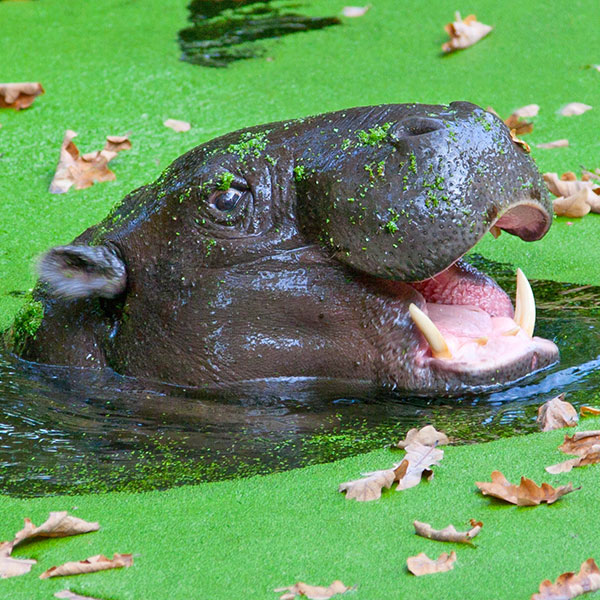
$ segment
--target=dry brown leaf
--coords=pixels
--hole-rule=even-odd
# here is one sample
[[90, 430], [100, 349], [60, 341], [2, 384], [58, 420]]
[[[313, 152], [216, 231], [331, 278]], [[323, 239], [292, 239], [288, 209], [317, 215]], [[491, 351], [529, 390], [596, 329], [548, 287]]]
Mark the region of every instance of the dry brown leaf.
[[589, 190], [583, 190], [567, 197], [558, 197], [553, 202], [553, 211], [558, 216], [563, 216], [571, 218], [581, 218], [585, 216], [591, 211], [591, 207], [588, 201], [589, 194], [594, 194]]
[[61, 146], [59, 163], [49, 189], [50, 193], [65, 193], [73, 186], [77, 189], [83, 189], [91, 186], [95, 182], [112, 181], [117, 177], [108, 167], [108, 163], [116, 156], [119, 151], [131, 148], [131, 144], [126, 136], [108, 136], [107, 141], [103, 150], [80, 155], [79, 151], [73, 141], [77, 134], [73, 131], [67, 129]]
[[588, 592], [595, 591], [600, 589], [600, 572], [593, 558], [588, 558], [581, 566], [579, 573], [567, 572], [560, 575], [554, 584], [549, 580], [545, 580], [540, 584], [538, 593], [532, 595], [531, 600], [568, 600], [576, 597]]
[[475, 15], [469, 15], [463, 20], [458, 10], [455, 14], [455, 21], [446, 25], [444, 28], [451, 39], [442, 45], [442, 52], [447, 53], [460, 49], [466, 48], [474, 44], [491, 32], [493, 28], [477, 21]]
[[[564, 173], [559, 179], [556, 173], [545, 173], [543, 177], [550, 192], [559, 197], [554, 203], [554, 209], [556, 214], [576, 217], [583, 216], [590, 211], [600, 213], [600, 182], [596, 180], [591, 180], [589, 176], [595, 174], [588, 172], [584, 175], [585, 179], [578, 181], [574, 173]], [[589, 207], [589, 209], [585, 207], [586, 203]]]
[[504, 120], [504, 122], [510, 130], [514, 131], [514, 135], [524, 135], [533, 132], [533, 123], [529, 121], [526, 121], [520, 117], [515, 116], [513, 112], [508, 118]]
[[576, 409], [568, 402], [564, 401], [565, 395], [564, 393], [548, 401], [539, 407], [537, 421], [542, 431], [549, 431], [567, 427], [576, 426], [579, 418]]
[[526, 151], [524, 152], [530, 153], [531, 149], [528, 143], [518, 137], [515, 130], [511, 129], [510, 131], [510, 135], [513, 142], [521, 147]]
[[369, 4], [365, 6], [347, 6], [342, 9], [342, 15], [346, 17], [353, 18], [364, 16], [369, 9], [373, 5]]
[[536, 104], [530, 104], [517, 109], [510, 115], [519, 118], [528, 118], [537, 116], [539, 112], [540, 107]]
[[166, 119], [163, 124], [167, 127], [172, 129], [177, 132], [184, 132], [189, 131], [191, 127], [190, 123], [185, 121], [173, 119]]
[[591, 447], [588, 452], [579, 457], [567, 460], [557, 464], [546, 467], [546, 471], [552, 474], [557, 474], [571, 471], [574, 468], [600, 463], [600, 443]]
[[476, 485], [484, 495], [489, 495], [519, 506], [531, 506], [538, 505], [543, 502], [552, 504], [566, 494], [574, 491], [571, 484], [554, 488], [545, 482], [539, 487], [530, 479], [522, 477], [519, 487], [508, 482], [502, 473], [498, 471], [494, 471], [491, 475], [492, 482], [476, 482]]
[[589, 431], [577, 432], [571, 436], [565, 435], [563, 443], [559, 448], [563, 453], [583, 456], [591, 451], [592, 447], [600, 444], [600, 430], [593, 430]]
[[427, 446], [417, 442], [413, 442], [405, 448], [406, 454], [401, 464], [408, 461], [408, 466], [404, 475], [397, 477], [398, 483], [396, 491], [401, 491], [415, 486], [419, 484], [423, 476], [429, 479], [434, 475], [429, 467], [439, 464], [444, 455], [443, 451], [431, 446]]
[[0, 84], [0, 108], [13, 108], [17, 110], [28, 108], [34, 101], [36, 97], [44, 93], [41, 83], [12, 83]]
[[471, 520], [472, 527], [469, 531], [463, 532], [459, 532], [452, 524], [441, 530], [434, 530], [430, 524], [417, 521], [414, 521], [415, 533], [420, 536], [438, 541], [442, 541], [458, 543], [466, 543], [471, 544], [474, 537], [480, 532], [483, 525], [482, 523]]
[[339, 492], [346, 492], [346, 499], [355, 499], [358, 501], [370, 501], [380, 498], [383, 488], [389, 489], [395, 481], [406, 473], [408, 466], [408, 461], [404, 460], [393, 468], [367, 473], [360, 479], [343, 483], [339, 485]]
[[449, 440], [446, 434], [438, 431], [432, 425], [428, 425], [420, 429], [413, 428], [408, 431], [404, 440], [397, 441], [396, 447], [403, 449], [413, 442], [418, 442], [427, 446], [436, 446], [449, 444]]
[[130, 567], [133, 563], [133, 554], [121, 554], [115, 553], [111, 560], [102, 555], [97, 555], [81, 561], [73, 562], [68, 562], [62, 565], [52, 567], [40, 575], [40, 579], [44, 579], [53, 577], [83, 574], [91, 573], [114, 568]]
[[569, 143], [568, 139], [558, 139], [560, 140], [556, 140], [549, 142], [545, 143], [537, 144], [537, 148], [546, 149], [551, 149], [561, 147], [568, 147]]
[[29, 573], [32, 567], [38, 561], [31, 559], [12, 558], [10, 555], [14, 546], [14, 542], [2, 542], [0, 545], [0, 579], [8, 578], [23, 575]]
[[580, 414], [582, 417], [587, 416], [591, 416], [600, 415], [600, 408], [593, 407], [584, 405], [580, 407]]
[[566, 105], [560, 110], [560, 114], [564, 116], [573, 116], [580, 115], [586, 112], [593, 107], [586, 104], [577, 102], [573, 102]]
[[47, 520], [37, 528], [30, 519], [26, 518], [24, 528], [14, 535], [13, 547], [25, 540], [37, 537], [43, 537], [52, 538], [72, 536], [98, 530], [100, 525], [96, 522], [88, 522], [82, 519], [68, 515], [67, 511], [60, 511], [56, 512], [51, 512]]
[[355, 589], [355, 587], [347, 587], [341, 581], [337, 580], [327, 587], [309, 585], [303, 582], [298, 582], [291, 586], [276, 588], [273, 592], [286, 592], [280, 596], [280, 600], [293, 600], [296, 596], [300, 596], [308, 598], [312, 600], [327, 600], [337, 594], [343, 594], [348, 591]]
[[81, 595], [74, 593], [69, 590], [63, 590], [54, 594], [55, 599], [56, 598], [68, 600], [101, 600], [99, 599]]
[[446, 553], [442, 553], [438, 559], [434, 560], [430, 559], [425, 553], [421, 553], [416, 556], [407, 558], [407, 567], [410, 572], [417, 576], [448, 571], [453, 569], [456, 561], [456, 554], [453, 550], [449, 555]]

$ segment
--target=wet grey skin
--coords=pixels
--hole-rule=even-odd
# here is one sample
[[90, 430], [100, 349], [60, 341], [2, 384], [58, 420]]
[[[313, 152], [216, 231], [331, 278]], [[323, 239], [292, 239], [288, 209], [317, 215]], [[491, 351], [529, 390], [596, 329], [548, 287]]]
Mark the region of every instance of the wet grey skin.
[[363, 107], [237, 131], [201, 145], [177, 159], [156, 181], [129, 194], [102, 222], [86, 231], [68, 246], [51, 248], [39, 261], [40, 281], [33, 294], [43, 305], [43, 318], [36, 333], [15, 341], [14, 348], [24, 359], [43, 363], [112, 369], [118, 373], [187, 386], [199, 386], [271, 378], [313, 377], [363, 381], [423, 395], [453, 395], [503, 386], [557, 361], [559, 353], [553, 343], [534, 337], [515, 360], [492, 365], [436, 359], [407, 311], [411, 302], [427, 311], [427, 302], [475, 306], [493, 316], [513, 316], [511, 300], [491, 279], [459, 260], [493, 226], [532, 242], [544, 236], [551, 223], [551, 209], [541, 177], [531, 157], [513, 141], [501, 119], [470, 103], [455, 102], [448, 106], [404, 104]]

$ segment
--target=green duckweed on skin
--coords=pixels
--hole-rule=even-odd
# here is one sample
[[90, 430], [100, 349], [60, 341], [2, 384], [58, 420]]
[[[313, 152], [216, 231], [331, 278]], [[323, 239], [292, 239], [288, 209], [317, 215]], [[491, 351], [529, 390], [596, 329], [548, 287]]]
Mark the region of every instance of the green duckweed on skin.
[[7, 347], [11, 352], [19, 353], [23, 350], [23, 345], [28, 338], [34, 337], [43, 319], [44, 309], [42, 303], [36, 300], [29, 293], [29, 297], [16, 314], [13, 324], [4, 334], [4, 340]]

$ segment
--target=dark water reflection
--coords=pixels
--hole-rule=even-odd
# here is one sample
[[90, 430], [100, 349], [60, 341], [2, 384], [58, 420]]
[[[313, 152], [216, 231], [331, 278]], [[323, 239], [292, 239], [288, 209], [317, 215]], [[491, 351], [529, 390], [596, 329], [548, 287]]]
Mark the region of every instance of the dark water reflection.
[[[561, 364], [503, 392], [449, 400], [403, 397], [366, 386], [362, 390], [337, 382], [303, 380], [238, 386], [218, 393], [150, 384], [105, 373], [83, 372], [60, 368], [43, 368], [0, 356], [0, 492], [28, 496], [65, 492], [102, 491], [116, 489], [143, 490], [280, 470], [327, 461], [381, 447], [396, 440], [411, 427], [432, 423], [458, 441], [479, 441], [536, 430], [535, 418], [538, 405], [563, 390], [574, 405], [600, 403], [600, 288], [548, 282], [532, 282], [538, 305], [537, 334], [554, 339], [561, 349]], [[514, 296], [512, 269], [475, 259], [479, 266], [490, 273]]]

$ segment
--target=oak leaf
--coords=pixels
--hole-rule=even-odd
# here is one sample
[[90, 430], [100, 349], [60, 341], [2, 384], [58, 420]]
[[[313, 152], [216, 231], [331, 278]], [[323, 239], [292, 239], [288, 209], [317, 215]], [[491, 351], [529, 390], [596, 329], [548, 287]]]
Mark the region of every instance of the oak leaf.
[[355, 587], [347, 587], [340, 580], [336, 580], [327, 587], [310, 585], [303, 582], [298, 582], [291, 586], [276, 588], [273, 592], [286, 592], [280, 596], [280, 600], [292, 600], [297, 596], [302, 596], [314, 600], [327, 600], [333, 596], [339, 594], [343, 594], [351, 590], [355, 589]]
[[575, 408], [568, 402], [564, 401], [565, 395], [564, 393], [548, 401], [539, 407], [537, 421], [541, 428], [544, 432], [558, 429], [566, 427], [572, 427], [577, 425], [579, 417]]
[[591, 431], [576, 432], [572, 436], [566, 435], [563, 442], [558, 449], [567, 454], [582, 456], [588, 453], [592, 448], [600, 443], [600, 430], [589, 430]]
[[504, 122], [510, 130], [514, 130], [515, 135], [524, 135], [533, 132], [533, 123], [524, 119], [537, 116], [539, 110], [539, 106], [535, 104], [530, 104], [515, 110], [509, 117], [504, 120]]
[[8, 578], [23, 575], [29, 573], [32, 567], [38, 561], [31, 559], [12, 558], [10, 555], [14, 546], [13, 542], [2, 542], [0, 545], [0, 579]]
[[600, 572], [593, 558], [588, 558], [581, 566], [579, 573], [567, 572], [560, 575], [554, 584], [549, 580], [543, 580], [539, 587], [539, 593], [531, 595], [531, 600], [568, 600], [589, 592], [595, 591], [600, 589]]
[[442, 45], [442, 52], [449, 53], [459, 49], [463, 49], [469, 47], [477, 42], [491, 32], [493, 28], [477, 21], [475, 15], [469, 15], [463, 20], [458, 10], [455, 14], [455, 21], [446, 25], [444, 28], [451, 39]]
[[55, 593], [54, 596], [55, 598], [67, 600], [99, 600], [99, 599], [81, 595], [74, 593], [69, 590], [64, 590]]
[[121, 554], [115, 553], [112, 560], [102, 555], [97, 555], [81, 561], [73, 562], [68, 562], [62, 565], [52, 567], [40, 575], [40, 579], [44, 579], [53, 577], [74, 575], [91, 573], [114, 568], [130, 567], [133, 563], [133, 554]]
[[407, 567], [410, 572], [417, 576], [448, 571], [453, 569], [456, 561], [456, 554], [453, 550], [449, 555], [446, 553], [442, 553], [437, 560], [430, 559], [425, 553], [420, 553], [416, 556], [407, 558]]
[[522, 477], [519, 486], [513, 485], [506, 479], [502, 473], [498, 471], [494, 471], [491, 475], [492, 482], [476, 482], [476, 485], [484, 495], [489, 495], [519, 506], [531, 506], [538, 505], [543, 502], [552, 504], [563, 496], [573, 491], [572, 484], [561, 486], [555, 488], [545, 482], [539, 487], [530, 479]]
[[67, 129], [61, 146], [59, 162], [49, 189], [50, 193], [65, 193], [73, 186], [77, 189], [83, 189], [91, 186], [95, 182], [112, 181], [117, 177], [108, 167], [108, 163], [121, 151], [131, 148], [131, 143], [126, 136], [107, 136], [107, 141], [103, 150], [93, 152], [81, 155], [73, 140], [78, 135], [73, 131]]
[[405, 448], [406, 454], [401, 464], [408, 461], [408, 465], [405, 474], [398, 478], [398, 485], [395, 491], [401, 491], [415, 486], [419, 484], [424, 475], [427, 479], [432, 479], [433, 473], [430, 467], [438, 464], [444, 455], [443, 451], [431, 446], [427, 446], [417, 442], [413, 442]]
[[546, 149], [551, 149], [561, 147], [568, 147], [569, 143], [568, 139], [562, 139], [555, 140], [550, 142], [537, 144], [537, 148]]
[[427, 425], [420, 429], [413, 428], [408, 431], [404, 440], [398, 441], [395, 447], [403, 449], [413, 442], [418, 442], [424, 445], [429, 446], [444, 445], [449, 444], [449, 439], [445, 433], [438, 431], [431, 425]]
[[559, 178], [556, 173], [546, 173], [542, 176], [550, 192], [558, 197], [554, 202], [554, 212], [560, 216], [580, 217], [586, 215], [589, 211], [600, 213], [600, 182], [596, 180], [591, 180], [589, 175], [585, 175], [585, 179], [578, 180], [574, 173], [565, 173]]
[[173, 119], [168, 119], [164, 121], [163, 125], [167, 127], [172, 129], [177, 132], [184, 132], [189, 131], [191, 127], [190, 123], [185, 121]]
[[600, 443], [591, 447], [588, 452], [576, 458], [570, 459], [545, 468], [546, 471], [552, 474], [557, 474], [571, 471], [574, 468], [600, 463]]
[[434, 530], [430, 524], [417, 521], [414, 521], [415, 533], [420, 536], [438, 541], [442, 541], [458, 543], [466, 543], [471, 544], [473, 539], [481, 530], [483, 524], [472, 519], [471, 521], [472, 527], [469, 531], [463, 532], [459, 532], [452, 524], [441, 530]]
[[575, 116], [580, 115], [584, 113], [593, 108], [593, 107], [583, 103], [577, 102], [572, 102], [563, 107], [560, 111], [560, 114], [564, 116]]
[[346, 492], [346, 499], [355, 499], [358, 501], [370, 501], [380, 498], [383, 488], [389, 489], [395, 481], [406, 473], [408, 466], [408, 461], [403, 461], [392, 468], [363, 474], [361, 479], [346, 482], [339, 485], [339, 492]]
[[26, 82], [28, 83], [12, 83], [0, 84], [0, 108], [13, 108], [17, 110], [28, 108], [34, 101], [36, 97], [44, 93], [44, 89], [40, 83]]
[[580, 414], [582, 417], [587, 416], [593, 416], [600, 415], [600, 408], [598, 408], [584, 405], [580, 407]]
[[585, 216], [591, 211], [591, 207], [588, 201], [590, 194], [594, 194], [589, 190], [584, 189], [568, 197], [558, 197], [553, 202], [553, 211], [558, 216], [563, 216], [571, 218], [580, 218]]

